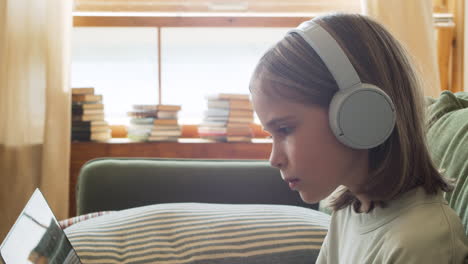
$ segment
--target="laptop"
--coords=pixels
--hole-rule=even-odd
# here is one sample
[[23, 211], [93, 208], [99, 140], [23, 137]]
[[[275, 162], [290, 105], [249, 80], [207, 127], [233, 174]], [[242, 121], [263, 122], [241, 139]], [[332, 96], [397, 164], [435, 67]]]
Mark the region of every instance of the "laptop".
[[28, 202], [13, 226], [0, 246], [0, 263], [9, 264], [38, 263], [60, 264], [64, 263], [69, 264], [81, 264], [80, 260], [64, 232], [60, 227], [56, 218], [39, 189], [36, 189]]

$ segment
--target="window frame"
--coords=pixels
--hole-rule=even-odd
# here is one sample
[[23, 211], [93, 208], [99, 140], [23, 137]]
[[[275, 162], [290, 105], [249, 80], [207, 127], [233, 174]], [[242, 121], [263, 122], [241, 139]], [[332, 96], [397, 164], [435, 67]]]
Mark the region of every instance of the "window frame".
[[231, 27], [242, 28], [283, 27], [295, 27], [302, 22], [309, 20], [317, 15], [300, 13], [262, 14], [218, 13], [214, 14], [202, 13], [186, 13], [182, 14], [168, 13], [146, 13], [124, 12], [74, 12], [73, 17], [73, 27], [147, 27], [154, 28], [157, 35], [158, 62], [158, 82], [155, 86], [158, 96], [158, 104], [164, 104], [164, 93], [165, 89], [161, 82], [162, 78], [161, 74], [161, 70], [164, 66], [161, 61], [161, 39], [165, 36], [161, 36], [161, 28], [182, 27], [188, 28], [193, 27], [227, 28]]
[[273, 13], [263, 14], [257, 13], [253, 14], [233, 13], [217, 13], [213, 14], [203, 13], [186, 13], [182, 14], [168, 13], [146, 13], [124, 12], [114, 13], [116, 12], [73, 12], [73, 27], [153, 27], [157, 28], [164, 27], [294, 27], [304, 21], [312, 19], [318, 13]]
[[134, 0], [130, 1], [126, 0], [75, 0], [75, 11], [96, 12], [96, 11], [123, 12], [184, 12], [202, 12], [206, 13], [227, 12], [259, 12], [263, 13], [288, 12], [328, 12], [332, 11], [347, 12], [360, 12], [360, 0], [285, 0], [281, 1], [273, 0], [173, 0], [169, 1], [165, 0]]

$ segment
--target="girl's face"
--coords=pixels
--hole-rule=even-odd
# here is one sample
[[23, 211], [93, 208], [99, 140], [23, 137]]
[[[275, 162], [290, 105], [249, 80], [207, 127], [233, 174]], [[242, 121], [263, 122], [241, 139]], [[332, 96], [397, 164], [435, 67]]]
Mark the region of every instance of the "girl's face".
[[368, 169], [368, 150], [354, 150], [340, 143], [335, 137], [329, 127], [328, 114], [327, 110], [317, 106], [308, 106], [290, 101], [271, 97], [260, 91], [252, 94], [254, 108], [264, 128], [272, 135], [273, 143], [270, 159], [271, 165], [280, 169], [282, 177], [289, 185], [293, 189], [298, 191], [303, 201], [310, 203], [315, 203], [327, 197], [340, 185], [346, 186], [353, 192], [357, 185], [362, 182], [367, 175]]

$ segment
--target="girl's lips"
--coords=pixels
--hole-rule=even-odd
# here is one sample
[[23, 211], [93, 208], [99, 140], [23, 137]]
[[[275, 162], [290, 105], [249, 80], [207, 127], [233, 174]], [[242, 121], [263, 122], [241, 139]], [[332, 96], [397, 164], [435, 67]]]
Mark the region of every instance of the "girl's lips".
[[294, 190], [296, 189], [298, 184], [301, 181], [298, 179], [290, 179], [292, 180], [287, 180], [288, 184], [289, 182], [289, 187]]

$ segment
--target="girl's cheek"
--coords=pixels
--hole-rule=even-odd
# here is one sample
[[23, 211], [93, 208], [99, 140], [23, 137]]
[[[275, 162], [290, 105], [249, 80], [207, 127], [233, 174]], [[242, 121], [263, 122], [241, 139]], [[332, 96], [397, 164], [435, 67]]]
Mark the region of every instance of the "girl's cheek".
[[294, 155], [294, 153], [297, 149], [296, 142], [292, 136], [288, 136], [284, 141], [284, 150], [289, 157], [291, 154]]

